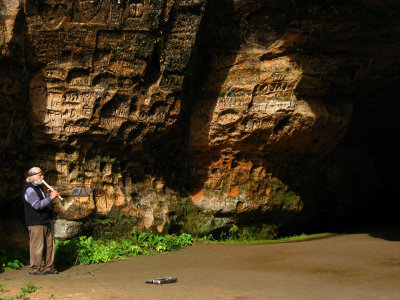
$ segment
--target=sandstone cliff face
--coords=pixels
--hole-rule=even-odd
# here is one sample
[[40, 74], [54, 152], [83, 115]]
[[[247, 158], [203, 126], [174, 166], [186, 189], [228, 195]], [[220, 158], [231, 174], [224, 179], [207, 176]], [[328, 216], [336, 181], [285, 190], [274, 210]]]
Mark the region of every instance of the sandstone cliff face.
[[23, 175], [20, 171], [24, 169], [24, 156], [28, 150], [30, 142], [28, 133], [28, 120], [27, 116], [28, 106], [28, 96], [26, 84], [29, 80], [29, 74], [24, 62], [24, 20], [21, 14], [23, 7], [19, 1], [0, 1], [0, 93], [0, 154], [1, 166], [4, 171], [0, 175], [0, 181], [3, 187], [0, 192], [0, 206], [2, 211], [4, 205], [8, 210], [13, 209], [17, 210], [20, 205], [13, 200], [13, 195], [20, 195], [20, 188], [17, 183], [21, 182]]
[[[44, 166], [47, 171], [47, 179], [59, 187], [60, 191], [68, 195], [72, 186], [83, 186], [91, 188], [90, 211], [68, 218], [79, 219], [93, 213], [106, 217], [114, 207], [125, 208], [127, 214], [138, 215], [145, 227], [158, 226], [160, 231], [168, 220], [168, 205], [163, 203], [163, 199], [152, 195], [153, 181], [163, 179], [141, 169], [153, 164], [153, 157], [145, 158], [147, 151], [144, 146], [154, 147], [153, 140], [167, 137], [182, 117], [182, 92], [184, 81], [202, 14], [204, 3], [200, 1], [172, 1], [164, 3], [159, 1], [126, 2], [102, 1], [50, 2], [26, 3], [25, 12], [28, 32], [26, 36], [31, 49], [28, 60], [35, 71], [29, 86], [29, 95], [34, 139], [43, 146], [32, 164]], [[56, 209], [61, 216], [65, 210], [83, 203], [71, 197], [66, 204], [56, 203]], [[55, 145], [57, 149], [46, 149], [48, 145]], [[158, 222], [154, 221], [156, 215], [160, 215]]]
[[[398, 127], [394, 110], [397, 106], [398, 69], [399, 5], [394, 1], [353, 1], [348, 3], [308, 1], [208, 1], [204, 0], [126, 1], [5, 1], [1, 2], [1, 80], [2, 89], [1, 156], [7, 175], [2, 175], [1, 206], [8, 209], [7, 195], [18, 191], [23, 181], [23, 171], [34, 165], [41, 166], [46, 172], [47, 181], [57, 187], [66, 200], [54, 204], [59, 218], [75, 220], [106, 216], [117, 207], [127, 216], [134, 217], [141, 229], [176, 230], [204, 233], [237, 224], [243, 227], [256, 226], [274, 235], [277, 229], [292, 224], [306, 224], [319, 215], [337, 220], [342, 216], [370, 203], [368, 199], [390, 186], [392, 181], [377, 180], [390, 169], [388, 159], [398, 148], [386, 138], [382, 148], [378, 139], [383, 133], [388, 136]], [[91, 188], [91, 195], [86, 197], [69, 196], [73, 187]]]

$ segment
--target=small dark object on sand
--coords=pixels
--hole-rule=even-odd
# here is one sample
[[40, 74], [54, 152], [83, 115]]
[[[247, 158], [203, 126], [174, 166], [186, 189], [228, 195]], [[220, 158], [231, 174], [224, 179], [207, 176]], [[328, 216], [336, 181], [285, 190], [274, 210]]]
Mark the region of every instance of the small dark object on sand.
[[173, 277], [166, 277], [162, 278], [159, 278], [146, 281], [145, 282], [145, 283], [150, 284], [164, 284], [177, 282], [177, 278]]

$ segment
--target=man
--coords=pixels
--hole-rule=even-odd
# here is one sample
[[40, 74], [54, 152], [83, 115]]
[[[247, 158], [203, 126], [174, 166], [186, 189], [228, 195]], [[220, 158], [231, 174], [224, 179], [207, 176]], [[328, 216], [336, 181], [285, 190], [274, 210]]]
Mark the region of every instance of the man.
[[[26, 225], [28, 226], [29, 236], [30, 258], [30, 266], [29, 273], [32, 275], [58, 274], [58, 271], [54, 269], [54, 252], [55, 248], [50, 223], [52, 216], [51, 204], [52, 200], [58, 196], [59, 192], [48, 190], [46, 193], [41, 186], [44, 176], [42, 170], [37, 167], [33, 167], [28, 172], [27, 182], [23, 191], [23, 199]], [[44, 257], [44, 264], [42, 270], [42, 260]]]

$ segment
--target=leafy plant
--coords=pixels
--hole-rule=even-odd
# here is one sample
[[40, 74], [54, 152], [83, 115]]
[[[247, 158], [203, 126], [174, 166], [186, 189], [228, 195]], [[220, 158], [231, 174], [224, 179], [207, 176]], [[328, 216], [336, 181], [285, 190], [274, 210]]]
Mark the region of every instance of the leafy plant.
[[15, 260], [8, 262], [6, 264], [5, 263], [3, 267], [5, 270], [12, 269], [19, 269], [25, 266], [24, 265], [24, 264], [18, 260], [16, 258]]
[[29, 299], [26, 293], [24, 293], [22, 294], [18, 295], [17, 294], [16, 299], [21, 299], [28, 300]]
[[56, 241], [56, 262], [66, 264], [74, 264], [78, 256], [81, 264], [88, 264], [108, 262], [115, 259], [132, 256], [162, 252], [169, 252], [192, 244], [193, 240], [192, 236], [184, 233], [179, 236], [166, 234], [165, 236], [157, 235], [151, 232], [143, 232], [138, 234], [136, 229], [133, 229], [131, 238], [122, 238], [118, 240], [95, 239], [91, 237], [84, 236], [65, 241]]
[[19, 269], [23, 267], [24, 267], [24, 263], [21, 262], [21, 260], [24, 255], [20, 253], [16, 253], [8, 254], [6, 250], [2, 248], [0, 248], [0, 270], [2, 269], [6, 270], [13, 269]]
[[238, 226], [234, 225], [231, 228], [230, 226], [229, 233], [229, 238], [238, 238], [239, 230]]
[[36, 285], [32, 283], [28, 283], [27, 287], [25, 288], [21, 288], [21, 291], [26, 293], [30, 293], [34, 292], [40, 288], [40, 285]]
[[[16, 296], [12, 296], [9, 298], [0, 296], [0, 300], [9, 300], [22, 299], [26, 300], [29, 299], [27, 295], [28, 293], [32, 293], [36, 291], [36, 290], [40, 288], [40, 285], [36, 285], [32, 283], [28, 283], [27, 287], [25, 288], [21, 288], [21, 290], [23, 293]], [[3, 294], [7, 292], [4, 289], [5, 283], [2, 283], [0, 286], [0, 292]]]

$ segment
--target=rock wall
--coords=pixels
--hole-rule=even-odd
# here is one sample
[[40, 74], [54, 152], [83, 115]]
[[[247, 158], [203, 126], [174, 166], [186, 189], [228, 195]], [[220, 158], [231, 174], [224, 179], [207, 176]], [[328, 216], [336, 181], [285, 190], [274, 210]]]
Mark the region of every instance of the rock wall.
[[[21, 209], [20, 205], [7, 203], [11, 193], [13, 203], [19, 203], [19, 191], [23, 182], [23, 172], [35, 165], [45, 169], [45, 179], [59, 190], [66, 200], [53, 203], [59, 218], [78, 221], [106, 217], [116, 208], [132, 219], [140, 229], [180, 231], [203, 234], [237, 225], [242, 228], [255, 227], [271, 236], [286, 230], [302, 230], [314, 222], [351, 219], [375, 208], [372, 199], [379, 195], [384, 197], [396, 179], [382, 180], [382, 176], [395, 169], [396, 164], [390, 159], [398, 149], [393, 140], [397, 127], [396, 114], [399, 76], [397, 70], [400, 5], [395, 1], [328, 1], [322, 5], [319, 1], [183, 0], [149, 1], [112, 0], [96, 1], [4, 1], [0, 2], [1, 41], [1, 155], [4, 172], [1, 178], [0, 203], [3, 211]], [[83, 197], [69, 195], [74, 187], [90, 188], [90, 195]]]
[[20, 209], [20, 203], [14, 202], [14, 196], [20, 194], [21, 190], [19, 184], [23, 179], [24, 161], [25, 155], [28, 153], [31, 142], [29, 135], [28, 102], [27, 84], [29, 81], [29, 73], [25, 64], [25, 46], [24, 42], [25, 26], [24, 18], [22, 13], [23, 9], [23, 5], [18, 1], [0, 1], [0, 116], [0, 154], [1, 168], [5, 171], [0, 173], [0, 180], [2, 187], [0, 190], [0, 210], [15, 213]]

